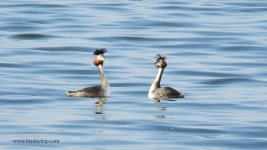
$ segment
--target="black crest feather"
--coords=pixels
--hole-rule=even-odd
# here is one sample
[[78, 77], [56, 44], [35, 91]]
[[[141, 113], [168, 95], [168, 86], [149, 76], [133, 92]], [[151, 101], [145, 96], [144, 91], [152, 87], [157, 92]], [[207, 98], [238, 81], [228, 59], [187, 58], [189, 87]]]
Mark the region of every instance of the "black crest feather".
[[94, 55], [98, 55], [103, 54], [108, 51], [104, 48], [99, 48], [101, 49], [97, 49], [94, 51]]
[[158, 53], [156, 57], [155, 57], [157, 61], [162, 60], [160, 59], [164, 60], [167, 58], [163, 56], [162, 56], [159, 54]]

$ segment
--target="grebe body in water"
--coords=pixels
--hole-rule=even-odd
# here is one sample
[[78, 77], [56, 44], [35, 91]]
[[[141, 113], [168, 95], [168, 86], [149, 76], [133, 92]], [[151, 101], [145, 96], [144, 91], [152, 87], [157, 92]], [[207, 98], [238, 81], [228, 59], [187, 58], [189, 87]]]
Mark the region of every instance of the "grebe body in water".
[[167, 67], [167, 64], [165, 60], [167, 58], [160, 56], [162, 55], [158, 54], [157, 53], [156, 62], [154, 63], [157, 68], [159, 68], [158, 73], [155, 80], [153, 82], [150, 88], [148, 95], [149, 98], [154, 99], [160, 100], [161, 99], [166, 99], [179, 98], [183, 98], [184, 96], [183, 94], [174, 89], [170, 87], [161, 87], [160, 84], [164, 69]]
[[104, 54], [106, 51], [106, 49], [97, 49], [94, 51], [94, 55], [96, 55], [93, 60], [94, 65], [96, 65], [99, 71], [101, 78], [100, 86], [99, 84], [98, 86], [88, 87], [80, 90], [74, 91], [68, 91], [67, 95], [69, 96], [78, 97], [91, 97], [89, 98], [98, 97], [104, 97], [109, 96], [109, 84], [103, 69], [104, 58]]

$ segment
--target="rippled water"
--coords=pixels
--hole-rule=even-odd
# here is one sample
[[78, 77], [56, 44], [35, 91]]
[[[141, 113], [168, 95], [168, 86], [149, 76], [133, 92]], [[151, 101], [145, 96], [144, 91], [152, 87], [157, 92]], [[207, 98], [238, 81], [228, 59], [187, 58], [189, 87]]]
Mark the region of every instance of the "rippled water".
[[[193, 1], [163, 0], [154, 1], [142, 0], [119, 0], [115, 1], [75, 0], [42, 1], [28, 0], [1, 0], [0, 5], [0, 76], [1, 93], [0, 103], [1, 111], [0, 122], [0, 149], [86, 149], [108, 150], [113, 149], [186, 149], [190, 150], [211, 149], [221, 150], [230, 149], [266, 149], [267, 145], [267, 79], [267, 2], [259, 0]], [[66, 97], [66, 91], [96, 85], [99, 81], [98, 71], [92, 63], [92, 51], [96, 48], [105, 48], [109, 50], [106, 56], [108, 60], [104, 67], [111, 84], [111, 97], [107, 97], [105, 104], [94, 104], [99, 99], [77, 98]], [[166, 86], [170, 86], [186, 93], [186, 98], [175, 101], [167, 101], [155, 102], [147, 98], [149, 87], [158, 70], [153, 66], [154, 58], [157, 52], [167, 56], [168, 66], [164, 74], [162, 84]], [[12, 140], [38, 139], [61, 140], [56, 144], [16, 143]]]

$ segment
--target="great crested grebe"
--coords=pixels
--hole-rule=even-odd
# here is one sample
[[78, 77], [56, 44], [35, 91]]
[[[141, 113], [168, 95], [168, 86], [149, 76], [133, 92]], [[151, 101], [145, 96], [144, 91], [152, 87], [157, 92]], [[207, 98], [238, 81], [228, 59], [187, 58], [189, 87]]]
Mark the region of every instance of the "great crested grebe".
[[157, 68], [159, 68], [158, 73], [155, 80], [154, 81], [151, 86], [148, 95], [148, 97], [152, 99], [158, 99], [156, 100], [164, 99], [179, 98], [183, 98], [184, 96], [183, 94], [174, 89], [170, 87], [162, 87], [161, 88], [160, 83], [164, 69], [166, 68], [167, 64], [165, 60], [166, 58], [162, 56], [159, 54], [157, 54], [156, 61], [155, 63], [154, 63]]
[[69, 96], [78, 97], [92, 97], [90, 98], [97, 97], [104, 97], [109, 96], [109, 84], [104, 72], [103, 68], [104, 58], [105, 60], [104, 53], [108, 50], [104, 49], [97, 49], [94, 51], [94, 55], [96, 55], [93, 60], [94, 65], [96, 65], [99, 71], [101, 77], [101, 81], [100, 85], [91, 87], [88, 87], [80, 90], [74, 91], [68, 91], [67, 95]]

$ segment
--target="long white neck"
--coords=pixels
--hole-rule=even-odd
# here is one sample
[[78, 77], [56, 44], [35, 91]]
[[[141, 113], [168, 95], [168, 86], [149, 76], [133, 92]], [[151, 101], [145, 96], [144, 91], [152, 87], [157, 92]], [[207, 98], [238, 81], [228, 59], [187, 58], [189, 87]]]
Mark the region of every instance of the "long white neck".
[[99, 65], [97, 66], [101, 77], [101, 81], [100, 85], [103, 89], [107, 89], [109, 86], [108, 80], [107, 79], [105, 75], [105, 73], [103, 69], [103, 66], [101, 65]]
[[165, 68], [159, 68], [158, 73], [150, 88], [148, 96], [150, 97], [148, 98], [153, 98], [153, 92], [158, 88], [160, 88], [160, 83], [164, 69]]

